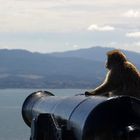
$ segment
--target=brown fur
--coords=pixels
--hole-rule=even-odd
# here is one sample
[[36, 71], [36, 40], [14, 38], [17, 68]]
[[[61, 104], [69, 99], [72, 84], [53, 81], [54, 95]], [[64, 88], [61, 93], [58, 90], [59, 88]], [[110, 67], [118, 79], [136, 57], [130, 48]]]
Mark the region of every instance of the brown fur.
[[107, 53], [107, 57], [108, 59], [106, 64], [106, 68], [109, 70], [103, 83], [98, 87], [93, 90], [94, 91], [89, 92], [85, 92], [86, 95], [110, 95], [109, 93], [111, 93], [111, 95], [126, 95], [132, 96], [140, 98], [140, 74], [136, 67], [130, 62], [128, 61], [126, 57], [121, 51], [117, 50], [112, 50], [114, 51], [110, 51]]

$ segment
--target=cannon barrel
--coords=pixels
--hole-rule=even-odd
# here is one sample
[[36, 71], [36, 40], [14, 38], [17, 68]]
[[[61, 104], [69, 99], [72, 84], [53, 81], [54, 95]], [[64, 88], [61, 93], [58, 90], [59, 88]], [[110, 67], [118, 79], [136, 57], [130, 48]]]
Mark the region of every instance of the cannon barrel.
[[[135, 140], [140, 139], [140, 102], [138, 99], [126, 96], [124, 96], [109, 98], [98, 96], [87, 97], [83, 95], [74, 96], [66, 97], [59, 97], [55, 96], [51, 93], [46, 91], [39, 91], [33, 93], [27, 97], [23, 104], [22, 111], [22, 115], [25, 122], [32, 129], [31, 140], [48, 140], [44, 133], [50, 133], [48, 132], [41, 133], [38, 135], [45, 135], [41, 139], [41, 136], [37, 138], [36, 134], [38, 130], [34, 127], [39, 127], [41, 123], [44, 127], [40, 127], [39, 130], [45, 129], [47, 132], [47, 125], [49, 125], [48, 120], [40, 123], [40, 122], [36, 120], [44, 120], [47, 116], [49, 114], [53, 116], [53, 120], [61, 130], [62, 134], [61, 139], [64, 140], [98, 140], [131, 140], [131, 139]], [[69, 136], [66, 132], [71, 132]], [[48, 126], [51, 127], [52, 125]]]

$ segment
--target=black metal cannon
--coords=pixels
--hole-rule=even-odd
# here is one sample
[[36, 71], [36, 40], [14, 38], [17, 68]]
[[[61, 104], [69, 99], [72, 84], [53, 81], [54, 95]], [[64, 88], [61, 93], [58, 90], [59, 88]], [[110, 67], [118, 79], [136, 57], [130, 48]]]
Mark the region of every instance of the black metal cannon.
[[140, 140], [140, 100], [128, 96], [124, 96], [109, 98], [98, 96], [87, 97], [83, 95], [74, 96], [66, 97], [59, 97], [55, 96], [51, 93], [46, 91], [39, 91], [33, 93], [27, 97], [23, 104], [22, 111], [22, 115], [25, 122], [31, 129], [31, 136], [30, 140]]

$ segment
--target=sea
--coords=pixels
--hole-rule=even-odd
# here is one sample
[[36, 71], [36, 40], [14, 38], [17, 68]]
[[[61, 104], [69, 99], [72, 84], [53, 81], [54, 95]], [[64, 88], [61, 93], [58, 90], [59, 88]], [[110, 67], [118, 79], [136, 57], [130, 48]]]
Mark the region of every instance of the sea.
[[[34, 92], [39, 91], [41, 90], [39, 89], [0, 89], [0, 140], [29, 140], [30, 136], [30, 129], [24, 122], [22, 118], [21, 112], [23, 103], [28, 96], [29, 95]], [[52, 93], [56, 96], [73, 96], [75, 95], [84, 93], [86, 91], [83, 89], [40, 89], [43, 90], [48, 91]]]

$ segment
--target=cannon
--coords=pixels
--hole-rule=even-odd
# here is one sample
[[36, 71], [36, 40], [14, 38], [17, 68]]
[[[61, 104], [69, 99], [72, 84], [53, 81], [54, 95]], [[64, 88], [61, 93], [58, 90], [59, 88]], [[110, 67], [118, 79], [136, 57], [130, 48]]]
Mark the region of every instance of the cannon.
[[86, 97], [85, 95], [81, 95], [65, 97], [58, 97], [47, 91], [37, 91], [28, 96], [25, 100], [22, 107], [22, 115], [23, 119], [28, 126], [31, 127], [31, 135], [30, 140], [140, 140], [140, 100], [132, 97], [126, 96], [121, 96], [109, 98], [105, 97], [98, 96]]

